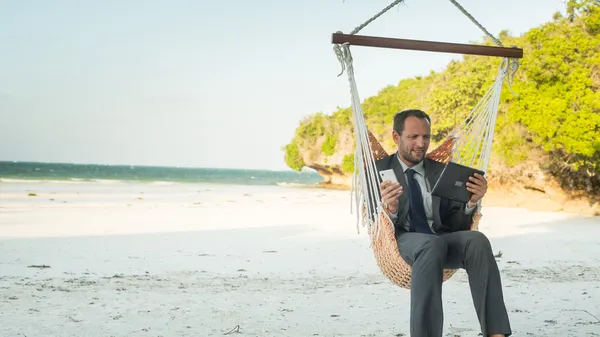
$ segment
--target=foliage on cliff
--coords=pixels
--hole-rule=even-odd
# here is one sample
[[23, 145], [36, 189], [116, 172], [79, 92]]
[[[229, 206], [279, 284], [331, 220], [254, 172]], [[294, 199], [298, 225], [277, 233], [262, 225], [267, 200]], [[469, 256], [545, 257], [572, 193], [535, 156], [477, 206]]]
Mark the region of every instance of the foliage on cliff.
[[[542, 149], [548, 156], [543, 166], [566, 186], [589, 191], [600, 190], [600, 0], [568, 0], [565, 15], [557, 12], [550, 22], [529, 31], [520, 37], [514, 37], [505, 32], [500, 33], [500, 40], [507, 46], [516, 45], [524, 49], [524, 55], [512, 87], [519, 96], [515, 96], [505, 87], [502, 93], [492, 155], [510, 167], [531, 158], [534, 149]], [[421, 108], [432, 116], [434, 148], [457, 124], [461, 122], [486, 91], [494, 79], [500, 59], [466, 55], [461, 61], [451, 62], [444, 71], [426, 76], [401, 80], [398, 85], [385, 87], [376, 95], [363, 101], [363, 110], [369, 129], [389, 149], [393, 148], [389, 134], [394, 114], [406, 108]], [[286, 146], [285, 159], [288, 166], [297, 170], [303, 167], [327, 167], [351, 173], [354, 146], [353, 142], [341, 144], [339, 138], [353, 139], [351, 116], [351, 108], [341, 108], [329, 115], [320, 113], [310, 116], [301, 122], [291, 142]], [[486, 40], [481, 44], [492, 44]]]

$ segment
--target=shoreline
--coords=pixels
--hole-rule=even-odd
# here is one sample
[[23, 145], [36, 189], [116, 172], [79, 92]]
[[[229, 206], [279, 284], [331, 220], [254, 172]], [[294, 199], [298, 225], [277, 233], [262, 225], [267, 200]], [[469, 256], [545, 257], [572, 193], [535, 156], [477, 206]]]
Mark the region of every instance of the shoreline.
[[[218, 182], [192, 182], [158, 181], [96, 180], [36, 180], [0, 178], [0, 194], [7, 191], [1, 187], [8, 187], [8, 191], [12, 193], [21, 186], [33, 187], [25, 190], [35, 193], [35, 185], [41, 190], [48, 191], [55, 185], [58, 191], [67, 189], [79, 194], [77, 186], [81, 186], [82, 190], [91, 187], [105, 191], [109, 191], [112, 187], [117, 186], [128, 189], [135, 190], [169, 188], [167, 187], [179, 188], [183, 191], [188, 191], [198, 187], [206, 189], [224, 189], [228, 190], [238, 188], [246, 189], [259, 188], [279, 188], [297, 190], [347, 191], [349, 196], [351, 189], [350, 185], [325, 182], [319, 182], [311, 184], [299, 183], [253, 184], [241, 184], [237, 182], [228, 183]], [[533, 211], [552, 212], [564, 212], [582, 215], [600, 216], [600, 201], [593, 201], [597, 196], [589, 198], [571, 197], [565, 192], [556, 189], [550, 193], [539, 190], [517, 187], [490, 185], [487, 194], [484, 198], [483, 207], [500, 207], [521, 208]]]

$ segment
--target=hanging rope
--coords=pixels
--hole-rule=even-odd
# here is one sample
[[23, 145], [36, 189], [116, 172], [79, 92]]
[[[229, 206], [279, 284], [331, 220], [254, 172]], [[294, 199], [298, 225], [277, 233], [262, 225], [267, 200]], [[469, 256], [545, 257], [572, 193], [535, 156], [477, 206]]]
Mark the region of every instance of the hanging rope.
[[388, 11], [395, 6], [399, 4], [405, 0], [396, 0], [382, 10], [378, 13], [366, 21], [362, 24], [358, 26], [351, 32], [350, 31], [350, 35], [354, 35], [357, 33], [373, 21]]
[[[347, 68], [346, 71], [350, 83], [351, 103], [352, 107], [356, 146], [354, 161], [354, 172], [351, 192], [356, 203], [357, 211], [357, 231], [359, 231], [360, 218], [360, 206], [365, 205], [364, 216], [362, 218], [362, 225], [368, 227], [369, 234], [377, 236], [379, 232], [380, 217], [378, 215], [382, 208], [381, 196], [375, 163], [372, 150], [365, 119], [362, 110], [361, 103], [355, 79], [352, 58], [348, 45], [343, 45], [342, 49], [343, 61]], [[388, 212], [382, 212], [387, 215]]]
[[[379, 232], [379, 228], [380, 218], [378, 214], [382, 208], [381, 197], [377, 175], [377, 171], [369, 139], [368, 131], [362, 110], [361, 103], [354, 75], [353, 61], [349, 46], [348, 44], [338, 45], [333, 46], [336, 55], [342, 67], [339, 77], [346, 71], [350, 85], [351, 101], [355, 134], [356, 148], [354, 162], [354, 172], [352, 182], [352, 188], [351, 192], [354, 197], [357, 209], [357, 231], [359, 231], [360, 217], [360, 208], [361, 204], [365, 206], [365, 216], [362, 217], [362, 224], [367, 226], [369, 234], [377, 236]], [[379, 12], [352, 30], [351, 35], [355, 35], [369, 24], [394, 7], [405, 0], [395, 0]], [[352, 210], [352, 199], [351, 201], [351, 212]], [[387, 212], [383, 212], [387, 216]]]
[[[348, 35], [354, 35], [359, 32], [369, 24], [394, 7], [405, 0], [396, 0], [379, 12], [367, 20], [363, 23], [354, 28]], [[337, 75], [342, 76], [346, 66], [344, 60], [345, 56], [344, 56], [340, 46], [336, 44], [333, 47], [335, 53], [342, 67], [341, 73]], [[339, 31], [336, 33], [344, 33]]]
[[478, 102], [461, 124], [452, 131], [449, 136], [457, 139], [452, 160], [457, 163], [487, 171], [491, 154], [491, 147], [499, 104], [503, 81], [506, 76], [508, 63], [504, 58], [499, 67], [495, 82]]
[[480, 24], [465, 8], [456, 1], [454, 0], [448, 0], [451, 2], [466, 16], [477, 26], [491, 39], [495, 42], [498, 46], [503, 47], [503, 45], [500, 40], [487, 31], [487, 29]]
[[[493, 35], [481, 24], [461, 5], [455, 0], [448, 0], [452, 3], [468, 18], [485, 34], [497, 45], [500, 47], [504, 47], [501, 41]], [[508, 64], [506, 67], [506, 74], [507, 84], [509, 89], [514, 96], [519, 97], [512, 89], [512, 84], [516, 73], [519, 67], [519, 59], [510, 59]]]

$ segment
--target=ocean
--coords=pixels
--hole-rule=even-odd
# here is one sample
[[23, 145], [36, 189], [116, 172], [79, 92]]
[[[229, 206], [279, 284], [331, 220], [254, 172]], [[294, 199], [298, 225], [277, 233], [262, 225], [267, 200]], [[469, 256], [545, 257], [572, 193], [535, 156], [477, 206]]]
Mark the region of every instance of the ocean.
[[0, 161], [0, 182], [20, 181], [83, 181], [87, 182], [100, 181], [148, 182], [204, 183], [247, 185], [311, 186], [320, 183], [323, 179], [315, 172], [277, 171], [263, 170], [196, 168], [166, 167], [156, 166], [138, 166], [81, 164], [26, 162], [14, 162]]

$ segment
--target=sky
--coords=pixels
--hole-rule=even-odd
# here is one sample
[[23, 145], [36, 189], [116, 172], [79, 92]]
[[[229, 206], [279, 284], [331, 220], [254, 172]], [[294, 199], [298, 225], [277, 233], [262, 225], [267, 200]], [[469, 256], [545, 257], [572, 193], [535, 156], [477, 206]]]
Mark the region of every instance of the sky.
[[[113, 0], [95, 1], [65, 0], [0, 0], [0, 161], [32, 161], [47, 162], [286, 170], [282, 148], [290, 142], [300, 121], [315, 112], [331, 113], [338, 108], [351, 105], [347, 75], [337, 76], [341, 68], [332, 48], [331, 34], [340, 31], [347, 33], [389, 4], [392, 0], [256, 0], [252, 1], [184, 0]], [[463, 43], [482, 41], [483, 33], [448, 0], [407, 0], [359, 32], [364, 35]], [[377, 94], [379, 90], [402, 79], [443, 70], [451, 59], [460, 59], [461, 55], [373, 48], [356, 46], [352, 48], [357, 84], [361, 99]], [[519, 35], [550, 20], [556, 11], [564, 12], [565, 5], [563, 0], [458, 0], [462, 5], [494, 35], [503, 30]]]

